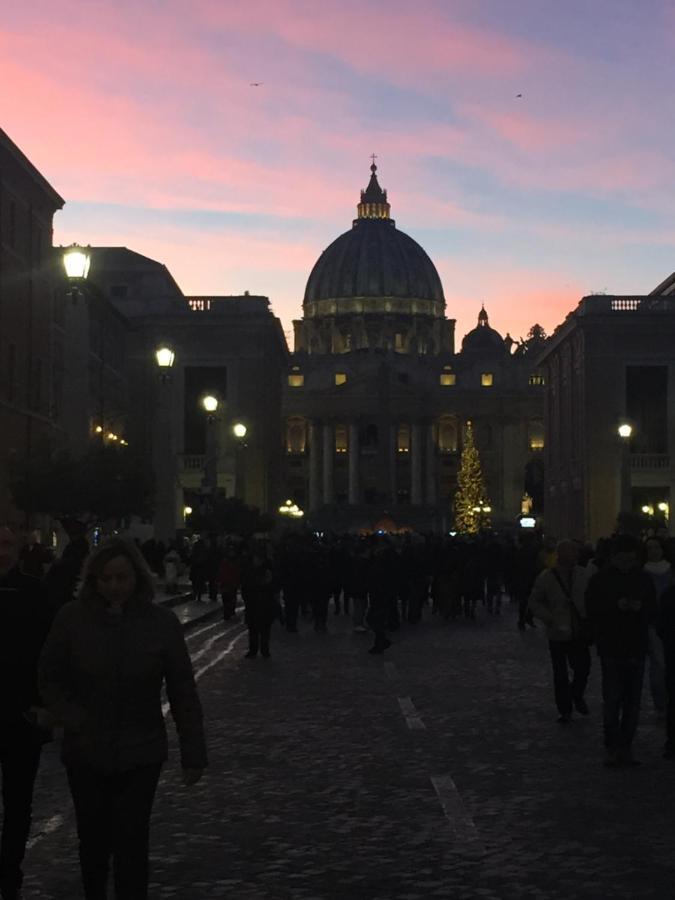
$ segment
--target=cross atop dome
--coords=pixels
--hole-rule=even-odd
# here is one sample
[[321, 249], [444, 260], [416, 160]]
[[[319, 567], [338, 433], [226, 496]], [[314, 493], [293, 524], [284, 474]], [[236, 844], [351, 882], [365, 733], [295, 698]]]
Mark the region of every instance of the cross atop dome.
[[371, 175], [367, 189], [361, 191], [361, 200], [357, 207], [358, 213], [358, 219], [379, 219], [390, 220], [390, 205], [387, 200], [387, 192], [380, 187], [377, 177], [377, 166], [375, 162], [377, 155], [373, 153], [371, 156], [372, 163], [370, 167]]
[[484, 304], [482, 304], [481, 309], [478, 316], [478, 327], [489, 327], [489, 319], [487, 311], [485, 309]]

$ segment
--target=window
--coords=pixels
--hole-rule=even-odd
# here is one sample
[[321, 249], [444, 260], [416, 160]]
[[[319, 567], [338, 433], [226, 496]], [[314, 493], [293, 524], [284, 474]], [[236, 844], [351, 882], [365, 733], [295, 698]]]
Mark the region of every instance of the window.
[[297, 373], [293, 373], [288, 375], [288, 384], [290, 387], [297, 388], [304, 386], [304, 375]]
[[542, 420], [538, 419], [534, 419], [530, 421], [528, 431], [528, 439], [530, 451], [539, 451], [543, 450], [545, 445], [544, 432], [544, 424]]
[[291, 418], [287, 421], [286, 436], [287, 454], [304, 454], [306, 447], [306, 427], [305, 420], [301, 418]]
[[346, 454], [348, 449], [348, 435], [347, 426], [343, 424], [335, 424], [335, 454]]
[[481, 385], [484, 387], [488, 387], [493, 386], [493, 373], [481, 373]]
[[397, 450], [399, 454], [408, 454], [410, 451], [410, 426], [406, 423], [398, 425], [397, 440]]
[[533, 374], [535, 373], [529, 375], [529, 385], [534, 386], [541, 386], [545, 385], [545, 376], [541, 374]]
[[347, 333], [344, 337], [344, 350], [349, 352], [352, 348], [352, 337], [351, 333]]
[[458, 433], [456, 420], [449, 416], [444, 416], [439, 420], [438, 431], [438, 445], [440, 453], [453, 453], [457, 451], [458, 439]]
[[404, 343], [404, 337], [403, 333], [395, 333], [395, 351], [401, 352], [405, 350]]
[[441, 386], [454, 386], [456, 383], [456, 374], [448, 372], [445, 372], [440, 375], [440, 382]]
[[335, 373], [335, 385], [338, 386], [345, 384], [347, 381], [347, 377], [346, 373]]

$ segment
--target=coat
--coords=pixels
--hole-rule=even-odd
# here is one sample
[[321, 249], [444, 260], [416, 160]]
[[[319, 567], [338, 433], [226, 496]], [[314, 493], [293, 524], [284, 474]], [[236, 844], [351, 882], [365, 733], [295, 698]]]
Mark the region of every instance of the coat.
[[[544, 569], [536, 578], [529, 598], [528, 605], [532, 615], [544, 623], [547, 629], [547, 636], [550, 641], [569, 641], [579, 637], [577, 623], [586, 619], [585, 597], [588, 581], [588, 574], [585, 568], [574, 566], [572, 573], [571, 588], [569, 597], [559, 582], [553, 569]], [[572, 604], [577, 615], [575, 616], [570, 604]]]
[[161, 704], [161, 689], [164, 682], [179, 737], [182, 768], [204, 768], [207, 762], [201, 707], [181, 626], [174, 613], [147, 600], [130, 602], [118, 616], [109, 612], [100, 598], [87, 601], [79, 599], [65, 605], [57, 615], [42, 652], [39, 667], [39, 683], [44, 703], [64, 729], [62, 759], [68, 765], [85, 765], [104, 773], [127, 771], [141, 766], [165, 762], [168, 754], [168, 741]]
[[44, 740], [47, 735], [38, 735], [23, 717], [31, 706], [41, 706], [42, 702], [38, 688], [38, 660], [51, 623], [50, 609], [44, 589], [37, 579], [21, 573], [17, 567], [0, 579], [0, 747], [8, 741], [35, 738]]
[[640, 659], [647, 653], [649, 638], [649, 627], [656, 624], [657, 610], [655, 589], [652, 580], [639, 566], [625, 574], [611, 564], [590, 578], [586, 596], [588, 614], [595, 636], [599, 656], [617, 660]]

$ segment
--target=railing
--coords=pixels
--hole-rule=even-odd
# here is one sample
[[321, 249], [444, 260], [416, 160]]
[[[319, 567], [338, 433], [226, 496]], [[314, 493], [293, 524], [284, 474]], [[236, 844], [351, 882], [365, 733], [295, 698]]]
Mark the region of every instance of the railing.
[[206, 458], [205, 454], [183, 454], [181, 458], [183, 471], [196, 471], [204, 469]]
[[670, 458], [668, 454], [640, 453], [630, 455], [630, 468], [633, 470], [661, 470], [670, 468]]

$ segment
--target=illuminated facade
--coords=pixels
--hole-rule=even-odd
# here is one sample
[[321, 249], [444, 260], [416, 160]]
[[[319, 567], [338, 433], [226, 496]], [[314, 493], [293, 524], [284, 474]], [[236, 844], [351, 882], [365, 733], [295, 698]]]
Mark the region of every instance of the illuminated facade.
[[542, 481], [543, 419], [543, 376], [533, 365], [534, 354], [491, 328], [485, 308], [480, 311], [477, 327], [464, 337], [460, 353], [455, 353], [454, 320], [446, 317], [443, 287], [433, 262], [417, 242], [396, 228], [385, 191], [380, 188], [374, 163], [368, 187], [362, 192], [352, 229], [338, 237], [320, 256], [308, 277], [301, 319], [294, 322], [295, 345], [283, 383], [283, 485], [280, 498], [290, 498], [307, 511], [312, 523], [325, 528], [372, 528], [385, 519], [401, 527], [435, 529], [452, 526], [452, 506], [465, 422], [471, 418], [488, 485], [495, 524], [516, 524], [526, 490], [540, 502]]

